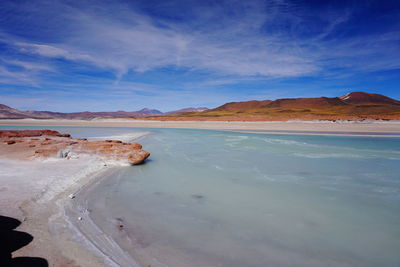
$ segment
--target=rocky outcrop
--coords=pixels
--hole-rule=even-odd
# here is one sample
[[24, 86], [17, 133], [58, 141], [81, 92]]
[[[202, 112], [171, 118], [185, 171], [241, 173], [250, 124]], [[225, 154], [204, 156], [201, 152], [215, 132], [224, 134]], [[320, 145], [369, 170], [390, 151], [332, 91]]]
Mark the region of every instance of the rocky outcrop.
[[0, 131], [0, 137], [1, 145], [13, 146], [17, 149], [25, 152], [32, 157], [42, 157], [46, 158], [50, 157], [69, 158], [74, 155], [87, 154], [97, 155], [98, 157], [120, 161], [127, 162], [131, 164], [140, 164], [151, 155], [149, 152], [142, 150], [142, 145], [135, 143], [128, 143], [116, 140], [94, 141], [90, 141], [86, 139], [81, 139], [73, 138], [68, 134], [62, 134], [56, 131], [48, 130], [23, 130], [21, 131]]
[[0, 138], [20, 137], [30, 137], [47, 136], [66, 137], [70, 137], [70, 134], [62, 134], [57, 131], [49, 130], [13, 130], [9, 131], [0, 131]]

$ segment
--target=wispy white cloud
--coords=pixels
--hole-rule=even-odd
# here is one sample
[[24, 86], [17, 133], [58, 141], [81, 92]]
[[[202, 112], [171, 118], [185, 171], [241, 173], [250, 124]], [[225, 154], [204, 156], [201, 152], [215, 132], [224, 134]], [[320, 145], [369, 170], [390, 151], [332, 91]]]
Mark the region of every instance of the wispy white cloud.
[[39, 87], [37, 81], [30, 72], [21, 72], [11, 71], [9, 70], [5, 67], [0, 65], [0, 84], [22, 85], [27, 85], [35, 87]]
[[0, 58], [0, 84], [27, 85], [36, 87], [40, 87], [40, 80], [39, 76], [44, 72], [55, 72], [55, 70], [52, 66], [48, 64], [22, 60], [5, 58]]
[[[107, 5], [99, 5], [92, 9], [90, 5], [71, 6], [59, 2], [52, 4], [55, 8], [64, 10], [63, 18], [72, 30], [60, 35], [57, 42], [42, 43], [8, 39], [23, 53], [34, 54], [49, 58], [62, 58], [68, 60], [88, 63], [100, 68], [111, 70], [120, 78], [130, 71], [141, 72], [164, 67], [172, 66], [222, 75], [259, 76], [276, 78], [287, 77], [295, 77], [314, 74], [325, 70], [330, 67], [327, 63], [335, 62], [335, 67], [376, 70], [382, 68], [397, 68], [398, 57], [391, 57], [392, 53], [400, 51], [395, 46], [398, 40], [392, 32], [388, 36], [380, 35], [372, 35], [367, 40], [354, 38], [323, 40], [339, 26], [351, 17], [351, 13], [348, 9], [344, 14], [327, 16], [326, 27], [312, 37], [300, 38], [296, 36], [296, 31], [301, 32], [303, 22], [302, 14], [293, 3], [281, 0], [267, 2], [252, 1], [246, 4], [234, 3], [230, 7], [236, 15], [226, 15], [222, 6], [199, 11], [196, 20], [186, 25], [149, 17], [131, 8], [125, 7], [122, 3], [118, 13], [106, 13]], [[263, 32], [265, 25], [279, 29], [279, 21], [282, 17], [289, 21], [294, 30], [284, 33], [279, 31], [275, 33]], [[383, 57], [382, 64], [368, 57], [368, 55]], [[391, 54], [387, 52], [388, 47], [394, 49]], [[367, 47], [359, 48], [366, 41]]]
[[10, 65], [17, 66], [18, 66], [24, 69], [25, 70], [37, 72], [43, 71], [47, 71], [51, 72], [55, 71], [54, 68], [47, 64], [43, 64], [34, 62], [17, 60], [7, 60], [3, 59], [3, 63], [4, 62]]
[[78, 54], [73, 53], [64, 49], [55, 46], [44, 44], [39, 44], [22, 42], [18, 42], [14, 45], [20, 48], [20, 52], [25, 53], [30, 53], [37, 54], [41, 56], [53, 58], [62, 58], [70, 60], [85, 60], [90, 61], [92, 60], [90, 56], [86, 55]]
[[[174, 66], [195, 70], [244, 76], [259, 75], [271, 77], [289, 77], [309, 74], [317, 71], [320, 67], [299, 47], [276, 37], [258, 33], [269, 14], [262, 13], [258, 6], [248, 5], [240, 15], [233, 17], [221, 18], [219, 14], [210, 10], [208, 16], [200, 17], [197, 23], [201, 26], [196, 29], [169, 22], [158, 21], [132, 10], [128, 13], [121, 14], [105, 15], [84, 9], [64, 8], [66, 17], [74, 31], [68, 32], [61, 42], [49, 43], [15, 42], [14, 45], [19, 48], [21, 53], [29, 53], [51, 58], [63, 58], [69, 60], [87, 62], [101, 68], [110, 69], [120, 76], [130, 71], [142, 72], [161, 67]], [[216, 26], [210, 26], [210, 19], [216, 20], [220, 19]]]

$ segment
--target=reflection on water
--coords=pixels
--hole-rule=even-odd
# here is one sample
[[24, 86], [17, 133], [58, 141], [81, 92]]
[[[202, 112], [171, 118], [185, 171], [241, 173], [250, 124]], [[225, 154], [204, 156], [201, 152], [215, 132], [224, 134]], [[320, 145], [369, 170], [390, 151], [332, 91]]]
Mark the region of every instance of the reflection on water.
[[356, 137], [285, 136], [190, 130], [167, 130], [153, 130], [153, 134], [140, 141], [151, 154], [151, 159], [147, 164], [122, 169], [118, 175], [95, 188], [89, 199], [92, 218], [124, 248], [141, 261], [152, 266], [399, 266], [400, 262], [400, 147], [398, 139]]

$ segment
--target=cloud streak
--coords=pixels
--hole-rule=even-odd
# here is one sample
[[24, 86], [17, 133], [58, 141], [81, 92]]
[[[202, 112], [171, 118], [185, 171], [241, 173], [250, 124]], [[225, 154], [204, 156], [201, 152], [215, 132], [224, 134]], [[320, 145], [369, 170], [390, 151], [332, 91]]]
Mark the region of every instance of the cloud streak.
[[226, 18], [220, 21], [221, 28], [217, 27], [205, 28], [203, 19], [216, 21], [218, 14], [211, 14], [197, 22], [203, 26], [196, 30], [189, 27], [153, 19], [131, 9], [125, 18], [115, 14], [106, 16], [83, 9], [57, 7], [68, 11], [66, 17], [71, 28], [75, 29], [62, 38], [62, 42], [45, 43], [16, 42], [12, 45], [18, 48], [21, 53], [28, 53], [50, 58], [62, 58], [68, 60], [86, 62], [98, 67], [111, 70], [120, 77], [130, 71], [143, 72], [153, 69], [171, 66], [226, 75], [281, 77], [288, 77], [305, 75], [318, 71], [318, 67], [302, 49], [276, 37], [258, 34], [266, 15], [260, 12], [257, 7], [248, 7], [240, 17]]
[[[170, 66], [222, 75], [261, 76], [273, 78], [306, 76], [320, 72], [327, 69], [326, 62], [334, 62], [336, 67], [375, 71], [384, 68], [398, 68], [400, 62], [397, 57], [393, 60], [393, 53], [400, 52], [397, 45], [399, 33], [388, 33], [386, 37], [373, 35], [361, 40], [352, 38], [324, 41], [336, 28], [347, 21], [351, 15], [348, 11], [340, 16], [331, 16], [322, 30], [314, 36], [303, 38], [293, 36], [292, 32], [303, 32], [302, 26], [296, 26], [295, 30], [287, 32], [261, 32], [266, 25], [279, 30], [279, 17], [286, 17], [288, 25], [304, 24], [301, 12], [293, 16], [294, 4], [284, 1], [270, 1], [268, 5], [258, 1], [254, 1], [247, 5], [240, 5], [237, 1], [235, 8], [227, 11], [237, 11], [238, 7], [242, 11], [236, 15], [224, 16], [226, 6], [209, 9], [206, 15], [198, 16], [197, 21], [184, 25], [147, 16], [130, 7], [128, 13], [121, 2], [119, 12], [111, 14], [103, 13], [109, 7], [105, 4], [99, 8], [89, 9], [90, 5], [70, 6], [59, 2], [52, 8], [65, 11], [63, 17], [71, 30], [63, 35], [58, 36], [59, 42], [39, 43], [17, 41], [12, 44], [22, 53], [33, 54], [49, 58], [60, 58], [73, 61], [84, 62], [112, 71], [120, 78], [129, 71], [142, 72]], [[385, 66], [368, 59], [368, 54], [391, 62]], [[366, 49], [358, 49], [366, 40], [368, 45]], [[393, 50], [389, 54], [387, 48]]]

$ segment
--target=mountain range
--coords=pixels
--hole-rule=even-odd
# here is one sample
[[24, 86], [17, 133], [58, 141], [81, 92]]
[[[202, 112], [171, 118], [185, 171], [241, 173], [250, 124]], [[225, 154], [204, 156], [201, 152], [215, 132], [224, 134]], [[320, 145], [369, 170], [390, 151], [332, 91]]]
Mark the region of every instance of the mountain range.
[[203, 107], [197, 108], [187, 108], [179, 110], [172, 111], [164, 113], [158, 110], [145, 108], [137, 111], [132, 111], [128, 112], [126, 111], [104, 112], [88, 112], [90, 111], [82, 112], [66, 113], [46, 111], [26, 110], [18, 110], [2, 104], [0, 104], [0, 119], [24, 119], [28, 118], [37, 119], [85, 119], [85, 120], [97, 118], [124, 118], [137, 117], [158, 116], [176, 114], [184, 112], [194, 112], [207, 110], [208, 109]]
[[273, 100], [256, 100], [240, 102], [230, 102], [216, 108], [200, 112], [183, 113], [167, 116], [162, 118], [156, 117], [154, 118], [165, 120], [230, 120], [259, 121], [270, 120], [275, 121], [280, 120], [284, 121], [289, 120], [314, 120], [319, 119], [323, 120], [360, 119], [400, 119], [400, 101], [388, 97], [383, 95], [360, 92], [353, 92], [342, 96], [336, 97], [302, 98], [288, 98]]
[[145, 118], [151, 120], [231, 120], [254, 121], [273, 120], [271, 121], [284, 120], [312, 120], [319, 119], [323, 120], [356, 119], [400, 119], [400, 101], [388, 97], [383, 95], [360, 92], [353, 92], [342, 96], [336, 97], [300, 98], [288, 98], [273, 100], [257, 100], [238, 102], [230, 102], [213, 109], [208, 109], [204, 107], [196, 108], [187, 108], [163, 113], [158, 110], [145, 108], [137, 111], [95, 112], [86, 112], [64, 113], [47, 111], [21, 110], [16, 109], [0, 104], [0, 119], [21, 119], [25, 118], [44, 119], [82, 119], [107, 118]]

